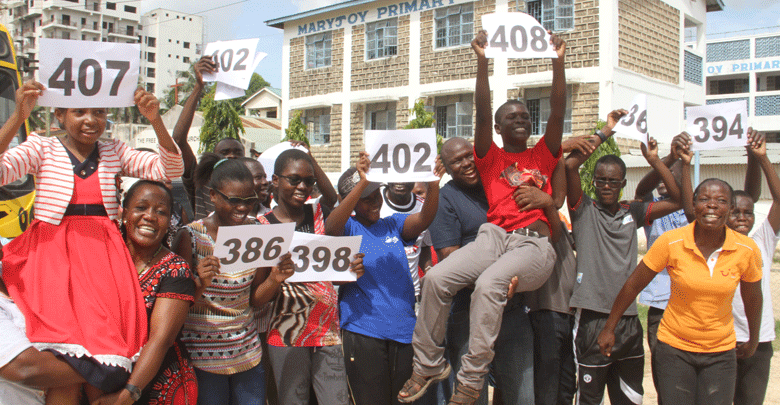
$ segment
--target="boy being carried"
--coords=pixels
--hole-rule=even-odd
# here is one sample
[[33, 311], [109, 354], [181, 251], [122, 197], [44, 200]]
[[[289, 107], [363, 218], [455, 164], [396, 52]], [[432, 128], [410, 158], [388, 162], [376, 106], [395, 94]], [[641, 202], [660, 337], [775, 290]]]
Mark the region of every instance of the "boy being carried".
[[399, 402], [411, 402], [420, 397], [432, 382], [446, 378], [452, 370], [443, 357], [446, 328], [452, 297], [462, 288], [471, 285], [475, 286], [470, 309], [470, 324], [469, 351], [464, 357], [457, 377], [458, 387], [450, 400], [450, 404], [473, 404], [483, 386], [483, 380], [494, 355], [493, 346], [498, 335], [507, 298], [507, 287], [514, 276], [518, 278], [519, 292], [538, 289], [550, 275], [556, 256], [548, 237], [550, 233], [549, 222], [540, 206], [529, 204], [520, 211], [514, 195], [527, 193], [529, 187], [537, 187], [551, 195], [550, 178], [559, 159], [565, 111], [566, 87], [564, 67], [565, 41], [553, 35], [551, 41], [558, 55], [552, 62], [553, 77], [550, 101], [551, 111], [544, 137], [532, 148], [526, 147], [531, 131], [530, 113], [522, 102], [512, 99], [499, 107], [495, 115], [495, 130], [502, 137], [504, 148], [499, 148], [493, 141], [488, 65], [484, 50], [487, 44], [487, 33], [482, 30], [472, 42], [478, 64], [475, 97], [476, 111], [475, 160], [489, 203], [488, 222], [480, 227], [476, 240], [454, 252], [427, 274], [423, 284], [422, 301], [413, 339], [414, 352], [414, 373], [399, 394]]

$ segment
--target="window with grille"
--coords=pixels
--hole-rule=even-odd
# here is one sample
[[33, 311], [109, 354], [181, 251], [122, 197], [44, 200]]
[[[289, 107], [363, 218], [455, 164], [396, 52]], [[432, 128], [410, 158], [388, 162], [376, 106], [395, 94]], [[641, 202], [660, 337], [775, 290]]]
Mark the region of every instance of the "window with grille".
[[311, 35], [306, 37], [306, 58], [307, 68], [310, 69], [329, 66], [331, 65], [332, 33], [330, 32], [325, 32], [327, 33]]
[[366, 58], [370, 60], [380, 58], [397, 55], [397, 18], [390, 19], [366, 24]]
[[734, 60], [749, 59], [750, 57], [750, 40], [741, 40], [737, 41], [733, 41], [707, 44], [707, 63]]
[[[525, 105], [529, 112], [531, 123], [531, 135], [543, 135], [546, 131], [546, 125], [551, 113], [550, 99], [548, 95], [543, 97], [530, 98], [525, 101]], [[572, 100], [571, 95], [572, 91], [571, 87], [567, 87], [566, 109], [564, 117], [563, 134], [569, 134], [572, 132]], [[534, 91], [529, 91], [529, 93], [541, 93], [541, 89]]]
[[396, 112], [393, 108], [393, 110], [389, 110], [371, 111], [367, 113], [367, 129], [376, 130], [392, 130], [396, 129]]
[[741, 78], [717, 80], [710, 80], [709, 85], [709, 90], [708, 95], [730, 94], [741, 93], [745, 93], [749, 92], [749, 80], [747, 77]]
[[767, 57], [780, 56], [780, 36], [773, 36], [775, 37], [756, 38], [755, 43], [755, 48], [756, 58], [762, 58]]
[[445, 8], [438, 8], [435, 12], [435, 30], [436, 34], [435, 47], [442, 48], [460, 45], [470, 43], [474, 35], [473, 10], [473, 4], [468, 4], [458, 5]]
[[523, 9], [522, 5], [519, 1], [515, 9], [528, 13], [538, 21], [546, 28], [553, 31], [561, 31], [572, 30], [574, 27], [574, 4], [573, 0], [531, 0], [525, 2], [525, 8]]
[[701, 86], [703, 78], [702, 57], [695, 54], [686, 50], [684, 53], [684, 80], [691, 83], [696, 84]]
[[775, 95], [771, 96], [763, 96], [755, 97], [755, 116], [776, 116], [780, 115], [780, 95]]
[[330, 118], [329, 109], [325, 109], [323, 110], [314, 110], [307, 112], [305, 120], [307, 127], [307, 134], [310, 144], [320, 145], [330, 143]]
[[440, 105], [436, 105], [436, 123], [437, 133], [445, 138], [456, 137], [469, 138], [473, 137], [472, 121], [473, 109], [471, 101], [465, 101], [465, 98], [471, 99], [472, 95], [462, 97], [464, 101], [458, 101], [450, 104]]

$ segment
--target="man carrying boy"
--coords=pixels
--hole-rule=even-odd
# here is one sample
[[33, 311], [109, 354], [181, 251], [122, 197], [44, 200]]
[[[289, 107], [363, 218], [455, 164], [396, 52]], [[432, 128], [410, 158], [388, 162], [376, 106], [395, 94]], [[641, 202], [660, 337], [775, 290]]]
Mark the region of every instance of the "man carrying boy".
[[481, 226], [475, 241], [455, 251], [428, 273], [423, 283], [422, 302], [413, 338], [415, 355], [413, 374], [399, 394], [399, 402], [411, 402], [420, 397], [431, 383], [447, 378], [452, 370], [444, 358], [444, 340], [452, 297], [462, 288], [473, 284], [475, 288], [470, 309], [469, 351], [462, 359], [462, 364], [457, 376], [458, 384], [449, 404], [473, 404], [477, 399], [494, 353], [493, 347], [500, 329], [504, 307], [507, 301], [507, 288], [513, 277], [518, 277], [518, 291], [529, 291], [540, 287], [550, 275], [556, 256], [548, 237], [550, 233], [549, 223], [543, 210], [538, 208], [520, 211], [513, 195], [526, 187], [537, 187], [551, 194], [550, 178], [559, 159], [565, 110], [566, 88], [564, 67], [565, 41], [553, 35], [551, 41], [558, 55], [552, 62], [553, 77], [550, 101], [551, 113], [544, 137], [532, 148], [526, 147], [531, 131], [530, 113], [521, 101], [511, 100], [499, 107], [495, 115], [495, 130], [502, 137], [504, 148], [499, 148], [493, 141], [488, 66], [484, 51], [487, 43], [487, 33], [482, 30], [472, 42], [478, 64], [475, 97], [476, 110], [475, 161], [489, 202], [488, 223]]

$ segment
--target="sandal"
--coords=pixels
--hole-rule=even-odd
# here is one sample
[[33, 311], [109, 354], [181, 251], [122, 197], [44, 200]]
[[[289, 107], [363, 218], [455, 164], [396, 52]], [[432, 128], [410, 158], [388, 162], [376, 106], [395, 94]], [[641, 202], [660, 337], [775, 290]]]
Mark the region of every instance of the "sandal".
[[450, 399], [449, 405], [472, 405], [476, 402], [480, 395], [480, 391], [465, 386], [461, 384], [457, 384], [457, 386]]
[[[412, 374], [409, 380], [406, 381], [397, 398], [400, 403], [411, 403], [423, 396], [427, 389], [434, 383], [447, 379], [451, 372], [451, 367], [447, 363], [445, 368], [441, 373], [428, 377], [424, 377], [414, 372]], [[409, 394], [406, 396], [401, 396], [401, 393]]]

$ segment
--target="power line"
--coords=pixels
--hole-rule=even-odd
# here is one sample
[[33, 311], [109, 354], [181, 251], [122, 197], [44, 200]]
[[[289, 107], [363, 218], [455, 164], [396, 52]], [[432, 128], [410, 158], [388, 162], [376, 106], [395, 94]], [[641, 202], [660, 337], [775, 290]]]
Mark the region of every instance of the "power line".
[[730, 31], [722, 32], [707, 34], [708, 36], [715, 35], [719, 35], [735, 33], [751, 31], [756, 31], [769, 29], [776, 28], [780, 28], [780, 25], [777, 25], [773, 26], [761, 27], [755, 28], [751, 28], [747, 29]]

